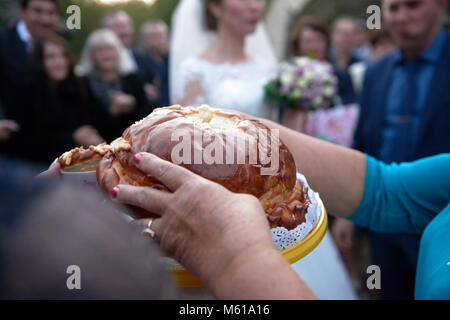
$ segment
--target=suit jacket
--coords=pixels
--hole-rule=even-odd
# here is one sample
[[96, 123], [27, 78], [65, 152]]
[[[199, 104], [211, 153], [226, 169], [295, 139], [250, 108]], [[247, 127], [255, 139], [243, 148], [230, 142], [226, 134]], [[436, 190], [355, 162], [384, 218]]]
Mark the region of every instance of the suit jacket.
[[[420, 114], [420, 125], [417, 142], [410, 158], [404, 161], [410, 161], [436, 154], [450, 152], [450, 36], [447, 34], [447, 39], [439, 61], [426, 99], [426, 103]], [[391, 77], [395, 64], [394, 54], [390, 54], [373, 63], [366, 72], [361, 100], [361, 110], [359, 123], [355, 135], [354, 148], [376, 157], [382, 142], [382, 125], [385, 112], [387, 96]]]
[[29, 63], [29, 56], [26, 50], [26, 45], [20, 38], [16, 30], [16, 25], [12, 27], [0, 31], [0, 106], [3, 112], [2, 116], [7, 119], [15, 120], [20, 126], [20, 131], [13, 134], [9, 140], [0, 144], [0, 153], [23, 157], [28, 157], [23, 147], [25, 144], [29, 143], [30, 130], [33, 118], [30, 113], [31, 111], [28, 105], [22, 101], [32, 86], [32, 72]]
[[30, 78], [31, 70], [29, 63], [28, 56], [25, 43], [21, 40], [16, 30], [16, 26], [0, 31], [0, 100], [4, 109], [4, 116], [7, 118], [16, 120], [21, 123], [23, 115], [23, 110], [20, 110], [15, 102], [16, 98], [23, 94], [22, 90], [29, 89], [31, 82]]
[[92, 88], [91, 83], [87, 77], [83, 78], [88, 88], [89, 95], [98, 101], [95, 108], [91, 108], [89, 118], [92, 119], [97, 119], [92, 123], [100, 132], [101, 136], [106, 139], [107, 142], [111, 142], [122, 135], [123, 131], [136, 121], [140, 120], [148, 115], [153, 111], [154, 107], [151, 106], [144, 91], [141, 79], [135, 72], [122, 76], [122, 92], [131, 95], [137, 100], [134, 107], [130, 113], [114, 116], [109, 113], [109, 105], [103, 105], [97, 92]]
[[151, 68], [150, 63], [148, 60], [147, 56], [136, 51], [133, 51], [133, 56], [137, 65], [138, 70], [136, 72], [140, 78], [141, 82], [144, 84], [153, 82], [155, 75], [152, 69]]
[[169, 79], [169, 54], [167, 54], [163, 57], [163, 61], [159, 66], [150, 55], [147, 55], [148, 63], [150, 68], [154, 74], [154, 79], [153, 83], [158, 87], [159, 91], [159, 96], [157, 102], [156, 102], [158, 106], [170, 106]]

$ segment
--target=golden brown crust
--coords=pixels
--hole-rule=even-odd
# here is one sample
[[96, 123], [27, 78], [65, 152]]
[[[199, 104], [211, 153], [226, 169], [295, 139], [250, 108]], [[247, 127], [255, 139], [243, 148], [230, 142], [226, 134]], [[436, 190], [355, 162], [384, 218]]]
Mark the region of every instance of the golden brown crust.
[[265, 210], [267, 218], [271, 227], [271, 228], [280, 227], [284, 227], [290, 230], [294, 228], [298, 225], [306, 221], [306, 217], [307, 209], [310, 203], [306, 196], [307, 192], [300, 183], [301, 182], [297, 181], [291, 196], [288, 201], [276, 203], [273, 207]]
[[64, 169], [87, 161], [96, 159], [100, 160], [105, 154], [111, 150], [110, 146], [105, 142], [96, 146], [90, 146], [87, 150], [83, 146], [75, 148], [62, 154], [58, 159], [61, 169]]
[[[227, 158], [226, 138], [247, 139], [249, 145], [253, 143], [259, 146], [263, 143], [262, 139], [271, 140], [258, 135], [258, 130], [262, 129], [270, 133], [270, 129], [260, 122], [228, 111], [211, 109], [205, 106], [199, 107], [187, 107], [173, 106], [164, 108], [155, 109], [152, 114], [126, 129], [122, 137], [116, 144], [122, 147], [111, 149], [100, 162], [97, 169], [97, 179], [101, 187], [108, 192], [115, 186], [119, 184], [126, 184], [140, 186], [148, 186], [168, 191], [160, 182], [138, 170], [133, 163], [133, 155], [140, 152], [150, 152], [165, 160], [175, 162], [172, 158], [172, 152], [181, 140], [172, 138], [172, 133], [176, 131], [183, 137], [190, 137], [193, 142], [196, 134], [209, 134], [215, 138], [223, 151], [223, 159]], [[265, 210], [271, 226], [284, 226], [290, 230], [303, 221], [308, 203], [304, 197], [304, 191], [302, 187], [296, 180], [296, 168], [292, 155], [282, 141], [279, 142], [279, 171], [270, 175], [261, 175], [261, 168], [269, 168], [272, 163], [262, 164], [258, 156], [255, 163], [251, 164], [250, 157], [247, 151], [244, 163], [237, 163], [237, 143], [234, 144], [234, 161], [230, 164], [208, 164], [202, 161], [198, 164], [194, 164], [196, 151], [205, 150], [212, 140], [192, 143], [191, 159], [180, 165], [203, 177], [216, 182], [234, 192], [252, 194], [259, 199]]]

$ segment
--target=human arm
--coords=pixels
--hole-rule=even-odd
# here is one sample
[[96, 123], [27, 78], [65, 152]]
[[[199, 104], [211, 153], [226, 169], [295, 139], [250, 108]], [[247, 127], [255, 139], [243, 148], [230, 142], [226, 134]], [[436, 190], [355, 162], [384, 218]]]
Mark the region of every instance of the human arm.
[[330, 231], [341, 254], [345, 254], [349, 253], [353, 245], [354, 229], [354, 224], [350, 221], [346, 219], [340, 218], [336, 218], [330, 222], [329, 227], [330, 225]]
[[280, 134], [280, 138], [287, 146], [293, 155], [298, 171], [305, 175], [312, 189], [320, 193], [322, 199], [329, 212], [336, 216], [346, 218], [352, 215], [359, 207], [363, 198], [366, 167], [366, 157], [360, 152], [317, 139], [308, 136], [287, 128], [276, 123], [265, 119], [258, 119], [272, 129], [278, 129]]
[[[218, 184], [207, 180], [181, 167], [162, 160], [150, 154], [142, 153], [135, 156], [136, 166], [141, 170], [163, 182], [173, 193], [168, 193], [150, 188], [124, 185], [119, 185], [113, 193], [118, 201], [143, 208], [150, 212], [160, 215], [160, 219], [154, 220], [150, 228], [156, 232], [156, 239], [167, 252], [182, 264], [193, 274], [199, 277], [218, 299], [312, 299], [316, 297], [276, 249], [273, 243], [266, 218], [259, 201], [253, 196], [233, 193]], [[209, 194], [206, 200], [204, 194]]]
[[9, 140], [11, 133], [19, 131], [20, 128], [18, 124], [13, 120], [0, 119], [0, 143]]
[[281, 126], [273, 122], [261, 119], [267, 126], [280, 130], [280, 137], [290, 150], [294, 157], [298, 170], [304, 174], [312, 188], [320, 193], [322, 199], [328, 211], [339, 217], [350, 218], [355, 223], [368, 227], [372, 230], [387, 232], [399, 232], [420, 233], [424, 227], [437, 212], [441, 211], [450, 198], [450, 155], [442, 155], [436, 158], [432, 157], [411, 163], [387, 165], [357, 151], [345, 148], [304, 135]]
[[81, 145], [87, 147], [91, 145], [97, 145], [103, 142], [104, 140], [99, 134], [97, 130], [93, 127], [89, 125], [83, 125], [74, 131], [73, 136], [74, 142], [75, 140], [76, 145]]
[[195, 105], [198, 100], [203, 97], [203, 90], [200, 82], [196, 80], [195, 80], [185, 83], [183, 94], [177, 99], [176, 103], [185, 106]]
[[375, 231], [420, 234], [437, 213], [441, 211], [448, 205], [450, 198], [450, 154], [444, 154], [419, 160], [414, 162], [388, 165], [367, 156], [367, 171], [365, 185], [365, 195], [360, 207], [350, 219], [360, 225], [366, 226]]
[[188, 58], [182, 63], [177, 71], [177, 75], [174, 80], [173, 95], [175, 104], [179, 104], [183, 106], [197, 105], [206, 102], [204, 85], [205, 77], [209, 72], [214, 72], [214, 70], [205, 69], [205, 67], [198, 58]]
[[144, 89], [144, 84], [139, 77], [135, 74], [128, 74], [124, 79], [123, 89], [124, 93], [133, 97], [134, 99], [134, 107], [128, 115], [123, 115], [128, 118], [131, 123], [132, 122], [139, 120], [151, 113], [155, 106], [150, 104]]

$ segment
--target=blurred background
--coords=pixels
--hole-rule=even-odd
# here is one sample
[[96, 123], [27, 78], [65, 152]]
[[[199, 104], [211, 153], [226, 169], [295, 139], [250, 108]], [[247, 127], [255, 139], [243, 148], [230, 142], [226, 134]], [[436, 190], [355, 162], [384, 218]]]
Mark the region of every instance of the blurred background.
[[[99, 22], [105, 13], [113, 9], [122, 9], [126, 11], [133, 17], [133, 21], [137, 31], [143, 23], [151, 19], [161, 19], [170, 25], [171, 14], [180, 0], [155, 0], [151, 1], [141, 0], [118, 1], [110, 0], [60, 0], [62, 10], [72, 4], [76, 4], [80, 7], [82, 15], [82, 29], [72, 33], [73, 40], [71, 42], [75, 54], [79, 54], [83, 46], [85, 40], [91, 31], [99, 27]], [[17, 13], [18, 1], [14, 0], [4, 0], [0, 2], [0, 25], [4, 27], [13, 24], [18, 18]], [[61, 10], [61, 18], [67, 15]]]
[[[82, 28], [71, 35], [73, 39], [71, 42], [75, 54], [79, 54], [88, 35], [93, 30], [98, 28], [101, 17], [107, 12], [112, 9], [123, 9], [131, 15], [137, 31], [144, 22], [153, 19], [163, 19], [170, 27], [172, 14], [180, 0], [68, 0], [60, 0], [61, 8], [66, 8], [72, 4], [76, 4], [81, 8], [82, 16]], [[351, 0], [281, 0], [266, 0], [268, 7], [266, 16], [270, 14], [272, 4], [276, 2], [284, 2], [284, 7], [297, 7], [302, 8], [296, 12], [296, 16], [305, 15], [310, 15], [315, 16], [327, 23], [331, 23], [335, 18], [344, 14], [362, 19], [366, 18], [366, 9], [369, 5], [380, 4], [380, 0], [361, 0], [357, 1]], [[13, 24], [18, 19], [17, 8], [19, 5], [17, 0], [2, 0], [0, 3], [0, 27], [5, 27]], [[294, 15], [290, 21], [292, 23], [296, 20]], [[65, 12], [61, 12], [62, 17], [66, 16]]]

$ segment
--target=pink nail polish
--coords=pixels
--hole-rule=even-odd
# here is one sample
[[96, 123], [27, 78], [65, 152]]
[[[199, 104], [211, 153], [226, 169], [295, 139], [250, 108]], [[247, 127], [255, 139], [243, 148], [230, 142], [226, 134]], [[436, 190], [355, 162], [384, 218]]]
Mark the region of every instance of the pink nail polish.
[[115, 187], [111, 189], [110, 193], [112, 198], [116, 198], [118, 193], [119, 189], [118, 187]]
[[134, 162], [137, 164], [139, 164], [142, 158], [142, 155], [138, 153], [139, 154], [135, 154], [133, 158]]

